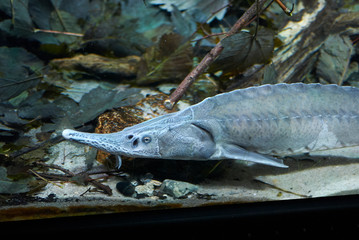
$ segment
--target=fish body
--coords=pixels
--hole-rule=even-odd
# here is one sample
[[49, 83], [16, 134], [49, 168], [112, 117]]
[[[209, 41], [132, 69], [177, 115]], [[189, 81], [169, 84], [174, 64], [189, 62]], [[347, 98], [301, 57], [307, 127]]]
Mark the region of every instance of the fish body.
[[125, 129], [121, 132], [106, 134], [83, 133], [68, 129], [63, 131], [63, 136], [68, 139], [86, 144], [119, 156], [122, 155], [135, 157], [186, 160], [205, 160], [236, 159], [280, 167], [286, 167], [278, 157], [298, 155], [336, 149], [345, 149], [359, 146], [359, 89], [352, 87], [334, 85], [306, 84], [301, 83], [283, 84], [265, 85], [236, 90], [208, 98], [197, 104], [178, 112], [158, 117]]

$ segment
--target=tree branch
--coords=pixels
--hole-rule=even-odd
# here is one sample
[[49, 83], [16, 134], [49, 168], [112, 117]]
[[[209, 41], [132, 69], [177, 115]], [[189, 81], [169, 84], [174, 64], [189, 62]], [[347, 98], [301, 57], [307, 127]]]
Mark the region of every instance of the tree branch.
[[[220, 41], [202, 60], [198, 65], [198, 66], [191, 71], [180, 84], [175, 91], [171, 94], [169, 98], [164, 101], [164, 104], [167, 109], [172, 109], [174, 106], [181, 98], [185, 92], [189, 87], [206, 69], [219, 55], [222, 51], [224, 47], [222, 45]], [[267, 0], [258, 0], [252, 4], [248, 10], [240, 17], [230, 30], [226, 34], [226, 38], [236, 33], [242, 28], [247, 25], [247, 23], [256, 17], [256, 16]]]

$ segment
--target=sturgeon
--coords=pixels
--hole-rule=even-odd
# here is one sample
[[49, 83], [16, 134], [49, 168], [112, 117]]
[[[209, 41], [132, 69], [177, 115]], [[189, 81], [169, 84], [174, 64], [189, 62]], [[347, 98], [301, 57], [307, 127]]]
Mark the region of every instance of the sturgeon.
[[233, 159], [246, 161], [278, 167], [286, 167], [281, 158], [285, 156], [295, 156], [307, 153], [323, 153], [334, 150], [349, 150], [359, 146], [359, 89], [347, 86], [296, 83], [290, 84], [280, 84], [251, 87], [220, 94], [206, 99], [181, 111], [161, 116], [127, 128], [120, 132], [105, 134], [86, 133], [67, 129], [62, 132], [64, 138], [88, 145], [118, 156], [118, 168], [121, 164], [121, 156], [183, 160], [210, 160]]

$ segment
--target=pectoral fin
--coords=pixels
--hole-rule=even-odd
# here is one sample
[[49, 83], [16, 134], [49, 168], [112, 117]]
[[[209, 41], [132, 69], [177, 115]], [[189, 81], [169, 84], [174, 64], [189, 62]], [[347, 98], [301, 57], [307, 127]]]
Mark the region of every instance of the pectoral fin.
[[236, 145], [230, 144], [223, 144], [219, 149], [221, 150], [217, 152], [217, 156], [214, 156], [218, 159], [232, 159], [243, 160], [257, 163], [267, 165], [284, 168], [286, 168], [289, 166], [284, 165], [282, 160], [269, 156], [262, 155], [257, 153], [248, 151]]

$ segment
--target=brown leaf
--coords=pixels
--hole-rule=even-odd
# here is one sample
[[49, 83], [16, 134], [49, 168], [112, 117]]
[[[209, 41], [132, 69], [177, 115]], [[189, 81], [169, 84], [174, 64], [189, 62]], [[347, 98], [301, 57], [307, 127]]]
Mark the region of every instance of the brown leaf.
[[148, 84], [167, 80], [176, 81], [182, 80], [188, 73], [192, 67], [192, 47], [189, 42], [182, 43], [182, 38], [180, 35], [172, 33], [173, 34], [166, 34], [162, 36], [158, 44], [155, 46], [148, 48], [146, 52], [143, 56], [141, 61], [139, 65], [139, 69], [137, 77], [137, 84]]
[[230, 36], [222, 40], [221, 42], [224, 49], [220, 55], [209, 68], [209, 72], [215, 72], [221, 70], [225, 73], [232, 72], [240, 73], [255, 64], [264, 63], [268, 62], [272, 56], [273, 51], [274, 47], [274, 33], [269, 29], [263, 28], [257, 31], [256, 37], [247, 32], [241, 32]]

